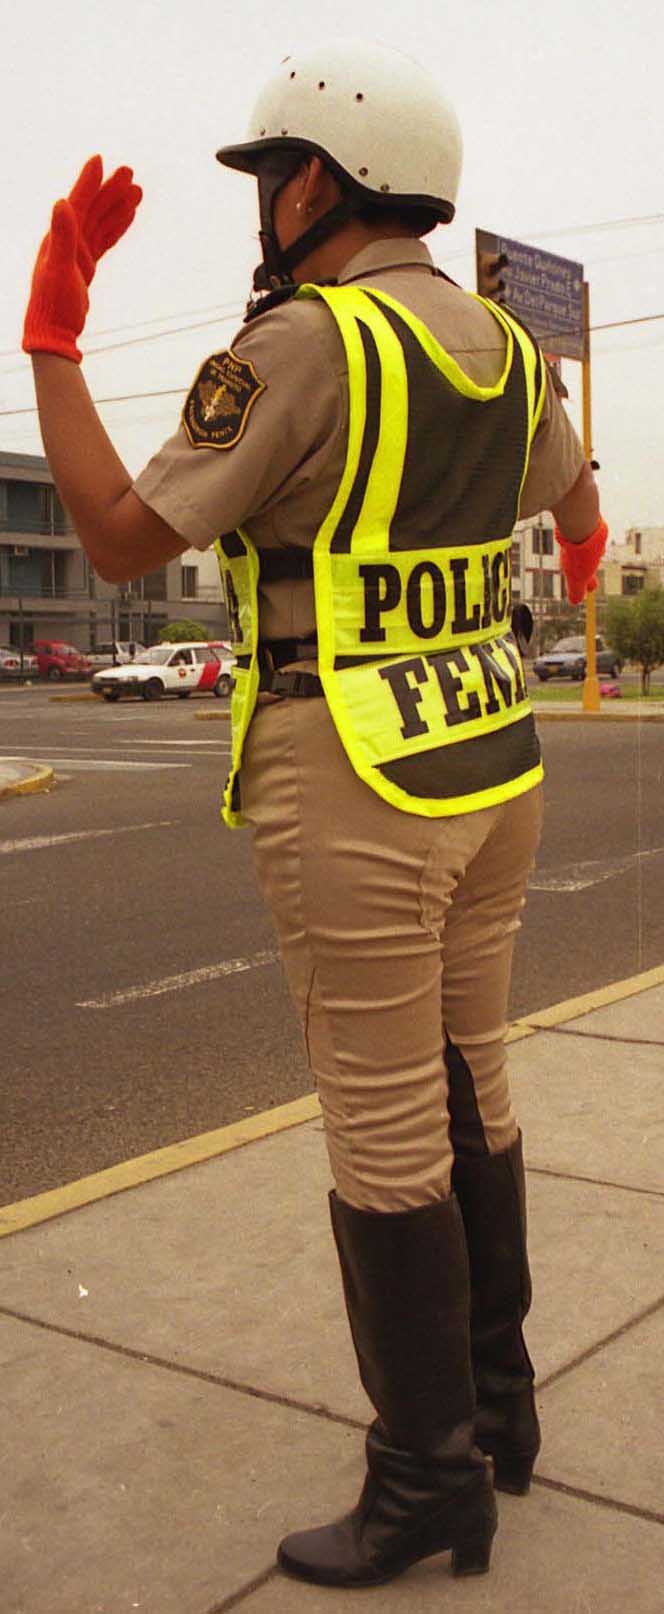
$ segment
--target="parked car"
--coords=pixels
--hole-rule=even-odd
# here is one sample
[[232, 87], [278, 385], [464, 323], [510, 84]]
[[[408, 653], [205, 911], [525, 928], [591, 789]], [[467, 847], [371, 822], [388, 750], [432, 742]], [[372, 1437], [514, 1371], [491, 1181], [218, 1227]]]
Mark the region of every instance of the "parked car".
[[[573, 680], [580, 681], [586, 676], [586, 644], [584, 636], [575, 636], [562, 639], [555, 644], [552, 649], [537, 657], [533, 664], [534, 672], [541, 682], [553, 677], [569, 677]], [[600, 635], [595, 636], [597, 672], [615, 678], [621, 670], [622, 662], [619, 656], [608, 646]]]
[[83, 678], [89, 675], [91, 667], [88, 657], [64, 641], [39, 639], [35, 640], [32, 648], [38, 662], [40, 676], [55, 681], [67, 678]]
[[131, 640], [106, 641], [97, 645], [95, 649], [87, 653], [92, 670], [96, 671], [111, 666], [127, 664], [143, 653], [146, 647], [142, 642]]
[[130, 662], [93, 673], [91, 681], [93, 692], [101, 695], [109, 702], [117, 701], [121, 695], [139, 695], [146, 700], [159, 700], [169, 692], [186, 699], [193, 691], [217, 693], [221, 665], [217, 653], [208, 644], [197, 641], [179, 644], [164, 643], [143, 651]]
[[0, 646], [0, 679], [18, 679], [22, 677], [26, 679], [38, 676], [39, 668], [36, 656], [27, 651], [23, 652], [22, 661], [20, 649], [8, 646]]
[[220, 671], [214, 687], [214, 694], [219, 697], [230, 695], [233, 687], [233, 668], [234, 660], [232, 648], [228, 641], [210, 641], [209, 645], [220, 662]]

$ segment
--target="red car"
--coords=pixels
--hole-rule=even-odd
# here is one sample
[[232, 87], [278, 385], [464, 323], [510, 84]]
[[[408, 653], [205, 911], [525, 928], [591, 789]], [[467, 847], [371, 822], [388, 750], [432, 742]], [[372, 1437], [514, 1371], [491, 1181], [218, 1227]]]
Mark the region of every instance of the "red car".
[[34, 642], [31, 648], [37, 659], [39, 670], [39, 675], [53, 681], [69, 678], [87, 678], [92, 670], [92, 665], [88, 658], [72, 646], [63, 641], [38, 639]]

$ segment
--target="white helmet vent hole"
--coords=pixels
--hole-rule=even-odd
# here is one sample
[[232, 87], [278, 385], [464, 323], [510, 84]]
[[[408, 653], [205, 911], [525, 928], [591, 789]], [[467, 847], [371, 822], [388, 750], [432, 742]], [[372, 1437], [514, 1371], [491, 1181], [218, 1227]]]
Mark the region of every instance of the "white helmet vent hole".
[[361, 177], [366, 177], [369, 171], [367, 167], [361, 167], [358, 172]]
[[295, 71], [291, 71], [289, 76], [291, 80], [294, 80], [296, 76], [296, 72]]
[[381, 192], [385, 193], [390, 191], [390, 186], [387, 182], [380, 185]]
[[318, 88], [320, 90], [324, 90], [326, 86], [324, 81], [319, 81]]
[[355, 97], [356, 101], [361, 102], [364, 100], [364, 96], [362, 92], [358, 92]]

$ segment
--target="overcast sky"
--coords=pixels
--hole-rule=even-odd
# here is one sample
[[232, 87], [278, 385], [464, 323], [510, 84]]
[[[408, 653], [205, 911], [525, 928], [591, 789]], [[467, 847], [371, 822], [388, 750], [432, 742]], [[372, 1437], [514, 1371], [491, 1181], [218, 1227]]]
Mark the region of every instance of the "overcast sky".
[[[284, 55], [334, 36], [357, 35], [404, 50], [425, 64], [456, 106], [465, 139], [464, 170], [456, 219], [427, 239], [437, 262], [464, 285], [474, 290], [474, 229], [479, 226], [583, 262], [590, 284], [593, 327], [664, 315], [664, 10], [660, 0], [596, 1], [468, 0], [454, 7], [423, 0], [401, 7], [336, 0], [333, 25], [302, 0], [243, 0], [241, 5], [199, 0], [189, 11], [180, 0], [59, 0], [1, 0], [3, 87], [0, 102], [4, 235], [0, 297], [0, 450], [42, 452], [36, 413], [18, 413], [33, 404], [29, 362], [19, 351], [22, 318], [34, 255], [55, 199], [68, 191], [85, 158], [99, 150], [109, 172], [122, 161], [132, 165], [146, 196], [130, 234], [103, 260], [93, 285], [83, 367], [94, 398], [172, 390], [174, 395], [103, 404], [99, 412], [130, 472], [135, 475], [176, 424], [183, 396], [205, 355], [228, 344], [240, 321], [258, 251], [254, 183], [217, 165], [213, 156], [220, 143], [243, 137], [255, 95]], [[593, 432], [603, 507], [615, 539], [630, 525], [664, 525], [664, 318], [597, 332], [593, 339]], [[580, 365], [564, 363], [572, 416], [580, 431]], [[197, 322], [201, 328], [162, 334]], [[90, 349], [124, 343], [103, 354]]]

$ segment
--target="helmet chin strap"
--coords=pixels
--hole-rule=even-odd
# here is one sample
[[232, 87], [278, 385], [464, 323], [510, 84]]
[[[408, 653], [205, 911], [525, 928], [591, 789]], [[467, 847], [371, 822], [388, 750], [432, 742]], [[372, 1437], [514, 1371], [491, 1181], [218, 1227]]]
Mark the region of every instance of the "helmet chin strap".
[[331, 237], [356, 212], [357, 204], [350, 195], [346, 195], [331, 209], [313, 224], [286, 249], [280, 247], [273, 227], [273, 204], [278, 193], [291, 174], [284, 175], [283, 169], [277, 174], [270, 170], [258, 175], [259, 200], [261, 228], [259, 234], [263, 260], [256, 268], [253, 278], [253, 291], [267, 292], [292, 284], [292, 270], [318, 246]]

